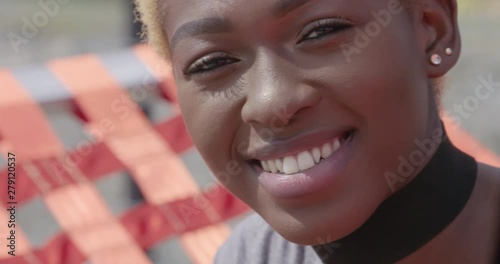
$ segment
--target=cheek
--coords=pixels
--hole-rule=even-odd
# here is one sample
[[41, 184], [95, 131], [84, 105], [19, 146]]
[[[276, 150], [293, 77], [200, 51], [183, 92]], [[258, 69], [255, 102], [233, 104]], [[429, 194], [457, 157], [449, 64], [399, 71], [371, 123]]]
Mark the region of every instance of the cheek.
[[422, 64], [422, 57], [416, 44], [417, 42], [412, 24], [405, 15], [401, 14], [394, 17], [392, 22], [388, 27], [383, 29], [379, 35], [373, 38], [355, 66], [365, 75], [359, 79], [362, 84], [358, 87], [366, 92], [358, 91], [358, 95], [367, 115], [372, 119], [376, 119], [385, 125], [394, 126], [393, 122], [403, 122], [398, 125], [416, 126], [412, 123], [422, 123], [429, 107], [428, 94], [429, 90], [425, 65]]
[[227, 163], [232, 160], [231, 148], [233, 139], [237, 129], [236, 119], [237, 120], [236, 112], [230, 101], [225, 98], [221, 98], [190, 91], [186, 86], [185, 89], [179, 89], [179, 103], [183, 117], [194, 144], [212, 171], [218, 171], [225, 168]]
[[404, 59], [397, 54], [392, 54], [391, 58], [380, 57], [375, 53], [366, 55], [364, 66], [359, 65], [358, 69], [363, 70], [363, 78], [356, 79], [356, 85], [352, 92], [352, 105], [364, 116], [365, 122], [371, 124], [375, 122], [380, 126], [385, 126], [388, 128], [395, 126], [406, 126], [404, 125], [416, 126], [412, 122], [420, 123], [424, 121], [422, 118], [426, 116], [428, 105], [428, 89], [425, 75], [423, 75], [417, 71], [411, 66], [407, 66], [410, 62]]
[[[345, 87], [335, 88], [341, 96], [344, 104], [352, 110], [361, 119], [360, 138], [363, 142], [362, 147], [365, 154], [362, 159], [373, 165], [372, 169], [383, 171], [396, 166], [398, 162], [397, 157], [406, 153], [415, 147], [414, 140], [423, 136], [428, 122], [428, 111], [434, 102], [429, 100], [429, 91], [426, 72], [417, 48], [410, 26], [404, 26], [404, 21], [394, 20], [392, 24], [395, 28], [386, 28], [377, 36], [371, 39], [371, 43], [352, 59], [351, 63], [346, 64], [341, 72], [349, 77], [345, 82], [350, 83]], [[376, 173], [372, 175], [382, 175]]]
[[375, 172], [373, 180], [381, 183], [383, 188], [387, 187], [382, 177], [385, 170], [393, 170], [399, 164], [398, 156], [407, 154], [415, 147], [414, 140], [423, 136], [428, 122], [428, 90], [424, 77], [415, 78], [419, 75], [410, 67], [388, 67], [390, 61], [395, 62], [395, 58], [384, 62], [378, 69], [370, 71], [366, 70], [366, 77], [358, 82], [352, 105], [363, 120], [360, 137], [363, 141], [362, 148], [367, 154], [365, 158], [367, 171]]

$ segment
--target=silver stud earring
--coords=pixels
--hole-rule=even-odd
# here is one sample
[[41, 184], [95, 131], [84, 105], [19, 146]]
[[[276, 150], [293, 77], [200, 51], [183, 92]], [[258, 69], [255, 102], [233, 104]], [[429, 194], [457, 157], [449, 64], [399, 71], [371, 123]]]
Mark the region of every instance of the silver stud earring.
[[448, 47], [448, 49], [447, 47], [445, 51], [446, 55], [451, 56], [453, 54], [453, 50], [452, 49]]
[[431, 57], [431, 62], [433, 65], [437, 65], [436, 66], [441, 64], [442, 62], [442, 57], [438, 54], [433, 54]]

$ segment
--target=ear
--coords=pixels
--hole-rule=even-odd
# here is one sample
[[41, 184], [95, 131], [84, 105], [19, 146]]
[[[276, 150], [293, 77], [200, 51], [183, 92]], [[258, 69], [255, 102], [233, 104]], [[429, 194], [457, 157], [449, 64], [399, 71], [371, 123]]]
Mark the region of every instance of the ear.
[[[458, 26], [457, 15], [457, 0], [422, 0], [415, 6], [414, 17], [416, 25], [419, 25], [418, 35], [420, 47], [426, 55], [425, 62], [427, 66], [427, 74], [429, 78], [437, 78], [442, 76], [448, 72], [457, 62], [461, 51], [461, 40]], [[432, 64], [432, 56], [438, 54], [442, 59], [439, 65]], [[451, 48], [452, 54], [448, 55], [446, 50]]]

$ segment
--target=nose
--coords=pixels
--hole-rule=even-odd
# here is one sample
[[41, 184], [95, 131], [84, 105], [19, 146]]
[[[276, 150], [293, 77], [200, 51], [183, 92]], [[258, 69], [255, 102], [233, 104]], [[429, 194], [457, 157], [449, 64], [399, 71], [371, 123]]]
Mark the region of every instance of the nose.
[[299, 69], [290, 64], [284, 59], [279, 57], [275, 58], [267, 56], [259, 61], [255, 61], [249, 73], [249, 89], [246, 100], [241, 113], [243, 121], [253, 126], [261, 126], [268, 127], [289, 125], [291, 121], [303, 118], [302, 114], [304, 109], [312, 107], [319, 103], [321, 98], [317, 90], [299, 77], [300, 75]]

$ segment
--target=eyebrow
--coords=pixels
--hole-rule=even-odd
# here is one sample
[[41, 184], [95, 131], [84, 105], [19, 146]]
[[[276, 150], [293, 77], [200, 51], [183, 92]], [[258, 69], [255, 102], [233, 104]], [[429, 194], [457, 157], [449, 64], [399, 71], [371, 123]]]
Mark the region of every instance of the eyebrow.
[[294, 10], [308, 3], [310, 1], [308, 0], [280, 0], [276, 3], [275, 3], [271, 9], [271, 14], [275, 17], [279, 18], [284, 16]]
[[[204, 34], [217, 33], [226, 33], [235, 30], [229, 20], [224, 20], [218, 17], [210, 17], [208, 18], [204, 18], [197, 20], [191, 21], [184, 24], [176, 30], [170, 42], [171, 49], [173, 50], [180, 41], [185, 38], [193, 37]], [[279, 0], [271, 7], [271, 15], [277, 18], [281, 18], [290, 12], [308, 3], [310, 0]]]
[[214, 33], [224, 33], [229, 32], [233, 30], [231, 23], [227, 20], [223, 20], [218, 17], [210, 17], [208, 18], [204, 18], [197, 20], [191, 21], [184, 24], [176, 30], [171, 40], [171, 44], [172, 50], [182, 39], [196, 36], [203, 34]]

